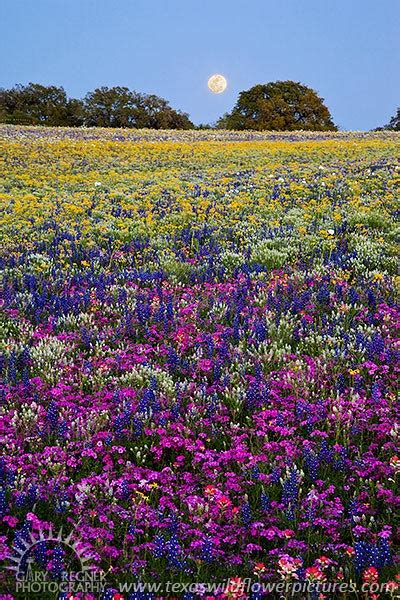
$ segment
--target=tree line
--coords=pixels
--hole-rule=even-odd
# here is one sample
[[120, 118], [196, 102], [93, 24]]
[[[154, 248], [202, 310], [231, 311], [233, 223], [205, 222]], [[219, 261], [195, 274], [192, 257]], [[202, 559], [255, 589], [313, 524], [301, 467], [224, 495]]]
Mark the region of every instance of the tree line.
[[397, 109], [396, 114], [391, 118], [388, 124], [383, 127], [379, 127], [375, 130], [379, 131], [382, 130], [400, 131], [400, 107], [398, 108]]
[[[0, 122], [12, 124], [76, 127], [83, 126], [165, 129], [190, 129], [195, 128], [187, 113], [172, 108], [168, 101], [156, 95], [139, 93], [122, 86], [100, 87], [86, 94], [83, 99], [69, 98], [63, 87], [45, 86], [34, 82], [27, 85], [17, 85], [8, 89], [0, 88]], [[300, 130], [329, 131], [337, 130], [328, 108], [316, 91], [298, 82], [290, 81], [277, 81], [264, 84], [259, 84], [240, 93], [232, 111], [223, 115], [214, 126], [221, 129], [244, 130], [265, 130], [288, 131]], [[400, 108], [387, 125], [379, 129], [400, 130]], [[196, 128], [208, 128], [212, 125], [201, 125]]]
[[166, 100], [155, 95], [143, 94], [132, 91], [125, 87], [118, 86], [109, 88], [104, 86], [86, 94], [83, 99], [68, 98], [63, 87], [45, 86], [35, 83], [30, 83], [26, 85], [17, 85], [9, 89], [0, 89], [0, 122], [11, 124], [28, 125], [37, 125], [74, 127], [83, 126], [166, 129], [189, 129], [194, 127], [187, 114], [172, 108]]

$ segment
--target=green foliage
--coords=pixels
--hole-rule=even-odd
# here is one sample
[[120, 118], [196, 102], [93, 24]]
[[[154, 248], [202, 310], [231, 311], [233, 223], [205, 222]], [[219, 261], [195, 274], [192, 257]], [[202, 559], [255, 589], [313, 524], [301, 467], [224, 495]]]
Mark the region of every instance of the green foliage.
[[193, 125], [186, 114], [173, 109], [166, 100], [155, 95], [140, 94], [125, 87], [100, 87], [87, 94], [83, 100], [69, 99], [63, 87], [48, 86], [32, 83], [25, 86], [17, 85], [9, 89], [0, 89], [0, 122], [24, 125], [71, 126], [124, 127], [133, 128], [174, 129], [191, 129]]
[[396, 114], [392, 117], [389, 123], [385, 128], [385, 129], [399, 131], [400, 129], [400, 106], [397, 110]]
[[25, 86], [17, 85], [10, 89], [0, 89], [0, 122], [13, 124], [59, 126], [78, 126], [83, 124], [83, 106], [81, 101], [73, 99], [68, 99], [65, 91], [62, 87], [48, 86], [32, 83]]
[[290, 81], [279, 81], [266, 84], [259, 84], [246, 91], [242, 91], [231, 113], [225, 114], [218, 122], [218, 128], [241, 130], [275, 130], [279, 131], [290, 130], [336, 130], [329, 111], [322, 100], [313, 89], [296, 82]]
[[191, 129], [193, 125], [186, 114], [171, 108], [166, 100], [155, 95], [146, 95], [131, 91], [127, 88], [118, 86], [113, 88], [101, 87], [86, 95], [84, 100], [85, 122], [88, 126], [145, 128], [160, 129]]

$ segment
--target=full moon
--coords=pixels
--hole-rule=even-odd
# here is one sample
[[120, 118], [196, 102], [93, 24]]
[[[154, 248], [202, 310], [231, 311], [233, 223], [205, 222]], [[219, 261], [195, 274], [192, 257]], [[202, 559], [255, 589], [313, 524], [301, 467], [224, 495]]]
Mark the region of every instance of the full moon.
[[227, 81], [225, 77], [219, 74], [213, 74], [208, 80], [208, 87], [211, 92], [218, 94], [224, 92], [227, 86]]

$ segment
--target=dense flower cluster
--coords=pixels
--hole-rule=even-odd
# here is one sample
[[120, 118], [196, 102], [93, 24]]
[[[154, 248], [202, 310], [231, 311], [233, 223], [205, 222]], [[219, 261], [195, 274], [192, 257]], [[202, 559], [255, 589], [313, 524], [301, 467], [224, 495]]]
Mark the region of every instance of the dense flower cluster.
[[391, 131], [383, 130], [375, 132], [315, 131], [308, 130], [299, 132], [289, 131], [271, 131], [243, 130], [239, 131], [218, 129], [214, 130], [207, 129], [175, 130], [140, 129], [87, 127], [45, 127], [19, 126], [0, 124], [1, 139], [18, 140], [26, 139], [31, 140], [40, 139], [50, 141], [73, 140], [134, 141], [149, 141], [158, 142], [162, 141], [183, 142], [210, 141], [292, 141], [296, 142], [310, 140], [385, 140], [396, 139]]
[[[33, 532], [64, 529], [84, 541], [94, 567], [106, 573], [108, 589], [103, 598], [124, 598], [117, 591], [119, 581], [217, 581], [238, 577], [262, 581], [392, 581], [396, 570], [396, 479], [400, 470], [396, 416], [396, 369], [398, 362], [396, 291], [396, 197], [400, 180], [399, 154], [400, 137], [395, 134], [306, 136], [301, 134], [249, 141], [232, 141], [231, 134], [216, 133], [218, 140], [187, 140], [184, 133], [137, 141], [94, 138], [78, 131], [70, 135], [8, 127], [0, 129], [0, 158], [3, 248], [0, 408], [4, 457], [0, 463], [0, 557], [5, 563]], [[69, 556], [63, 547], [42, 542], [35, 547], [33, 568], [46, 569], [53, 580], [61, 577]], [[13, 596], [13, 573], [1, 571], [0, 590]]]

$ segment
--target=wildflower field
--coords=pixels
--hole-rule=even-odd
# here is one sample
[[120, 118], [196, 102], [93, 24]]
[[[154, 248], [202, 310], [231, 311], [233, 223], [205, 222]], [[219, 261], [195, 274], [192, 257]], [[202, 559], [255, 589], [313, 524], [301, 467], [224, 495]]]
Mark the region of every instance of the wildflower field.
[[[72, 560], [63, 544], [49, 543], [49, 531], [71, 533], [94, 571], [104, 574], [106, 584], [103, 593], [42, 593], [41, 598], [150, 600], [162, 594], [120, 592], [119, 582], [214, 582], [250, 579], [254, 582], [322, 582], [389, 583], [386, 591], [374, 597], [395, 597], [399, 530], [396, 521], [400, 503], [396, 385], [398, 361], [396, 293], [400, 134], [268, 134], [220, 132], [156, 132], [46, 129], [3, 126], [0, 131], [2, 313], [0, 327], [2, 385], [0, 391], [2, 457], [0, 464], [0, 584], [2, 598], [34, 598], [15, 591], [15, 572], [7, 568], [35, 538], [39, 540], [18, 566], [46, 572], [50, 581], [59, 581]], [[238, 598], [242, 593], [229, 589], [208, 598]], [[357, 597], [336, 592], [324, 598]], [[262, 598], [262, 592], [248, 593], [249, 598]], [[186, 591], [186, 600], [199, 596]]]

